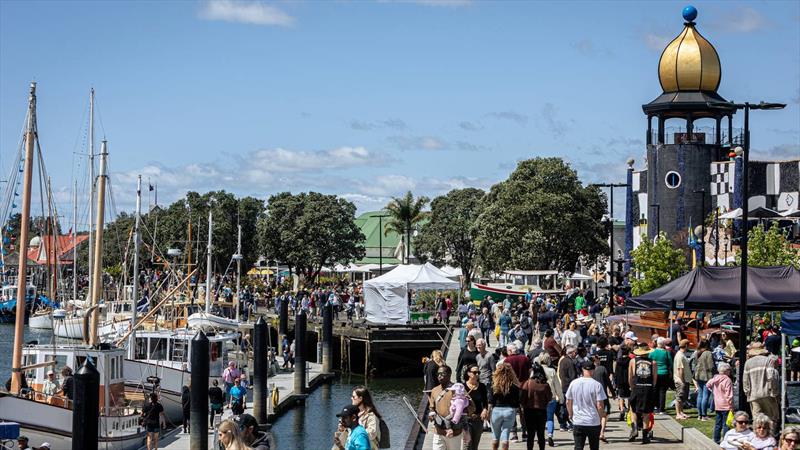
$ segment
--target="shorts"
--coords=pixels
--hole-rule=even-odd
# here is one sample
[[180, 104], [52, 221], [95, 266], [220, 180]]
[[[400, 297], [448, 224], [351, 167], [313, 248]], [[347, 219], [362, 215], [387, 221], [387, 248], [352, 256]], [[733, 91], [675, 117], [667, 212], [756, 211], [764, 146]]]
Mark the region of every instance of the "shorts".
[[146, 432], [151, 433], [160, 433], [161, 430], [160, 425], [156, 425], [148, 424], [144, 427], [146, 428]]
[[630, 406], [633, 412], [638, 414], [643, 413], [653, 413], [655, 406], [655, 394], [654, 396], [655, 389], [650, 386], [635, 386], [631, 393], [630, 400]]
[[617, 390], [617, 394], [619, 398], [623, 399], [627, 399], [631, 397], [631, 392], [630, 387], [626, 384], [622, 385], [619, 385]]
[[683, 403], [684, 402], [688, 401], [689, 397], [689, 383], [677, 382], [676, 380], [675, 385], [675, 400]]

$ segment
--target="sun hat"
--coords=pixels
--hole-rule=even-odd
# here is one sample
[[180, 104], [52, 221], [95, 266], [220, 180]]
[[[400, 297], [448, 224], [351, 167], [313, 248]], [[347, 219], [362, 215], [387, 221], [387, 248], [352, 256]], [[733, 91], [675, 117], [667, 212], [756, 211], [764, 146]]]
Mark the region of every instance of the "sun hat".
[[749, 345], [747, 352], [747, 356], [754, 356], [767, 355], [769, 352], [765, 349], [761, 343], [756, 342]]

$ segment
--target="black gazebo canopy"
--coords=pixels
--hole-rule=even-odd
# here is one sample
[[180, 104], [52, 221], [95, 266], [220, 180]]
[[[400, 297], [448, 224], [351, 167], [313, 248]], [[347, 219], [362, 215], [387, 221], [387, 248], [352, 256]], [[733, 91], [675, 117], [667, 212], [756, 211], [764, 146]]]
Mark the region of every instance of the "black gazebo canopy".
[[[669, 283], [648, 293], [629, 299], [627, 306], [632, 309], [647, 310], [651, 309], [666, 310], [729, 311], [739, 311], [741, 266], [734, 267], [700, 267]], [[748, 267], [748, 286], [747, 309], [753, 311], [800, 310], [800, 271], [790, 266], [776, 267]]]

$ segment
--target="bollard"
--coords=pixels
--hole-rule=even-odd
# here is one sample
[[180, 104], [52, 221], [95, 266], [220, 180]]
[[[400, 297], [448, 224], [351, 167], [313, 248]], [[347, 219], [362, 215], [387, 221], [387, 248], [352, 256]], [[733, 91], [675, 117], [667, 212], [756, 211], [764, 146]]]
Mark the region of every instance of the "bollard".
[[253, 414], [259, 424], [265, 424], [267, 421], [267, 387], [268, 369], [267, 352], [268, 348], [267, 331], [267, 324], [260, 316], [254, 326], [253, 333], [254, 362], [253, 385]]
[[73, 428], [72, 450], [98, 450], [99, 399], [100, 375], [90, 360], [91, 357], [87, 357], [84, 363], [74, 376], [74, 395], [72, 421]]
[[283, 354], [283, 338], [288, 335], [288, 299], [284, 299], [280, 304], [279, 315], [278, 340], [278, 354]]
[[332, 372], [332, 346], [333, 324], [333, 313], [331, 304], [325, 304], [323, 311], [322, 342], [322, 373], [328, 373]]
[[208, 425], [209, 409], [208, 400], [209, 378], [209, 340], [203, 332], [199, 331], [191, 341], [190, 370], [191, 393], [190, 414], [190, 449], [195, 450], [208, 450]]
[[306, 336], [307, 322], [306, 315], [301, 311], [295, 316], [295, 352], [294, 375], [294, 394], [306, 394]]

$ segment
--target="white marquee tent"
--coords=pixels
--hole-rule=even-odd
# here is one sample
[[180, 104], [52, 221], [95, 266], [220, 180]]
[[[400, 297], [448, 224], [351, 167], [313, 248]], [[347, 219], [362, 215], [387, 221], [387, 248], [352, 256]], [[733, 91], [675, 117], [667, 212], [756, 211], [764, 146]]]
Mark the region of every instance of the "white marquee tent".
[[427, 263], [423, 265], [399, 265], [389, 272], [383, 275], [363, 282], [366, 320], [373, 323], [388, 324], [406, 324], [409, 320], [408, 293], [409, 289], [420, 290], [433, 290], [460, 289], [460, 283], [452, 280], [443, 275], [436, 267]]

